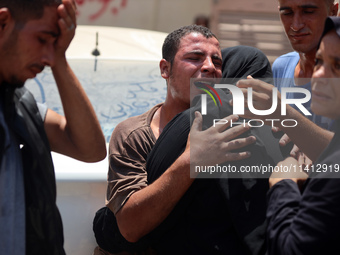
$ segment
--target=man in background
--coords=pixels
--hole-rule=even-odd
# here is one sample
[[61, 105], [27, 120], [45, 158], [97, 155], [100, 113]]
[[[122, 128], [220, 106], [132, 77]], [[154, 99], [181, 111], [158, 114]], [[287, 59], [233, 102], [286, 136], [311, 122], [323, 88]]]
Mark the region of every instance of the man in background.
[[[279, 15], [286, 34], [292, 47], [295, 51], [281, 56], [274, 61], [272, 69], [275, 81], [275, 85], [280, 91], [284, 88], [304, 88], [311, 91], [310, 77], [311, 78], [315, 62], [315, 56], [320, 39], [322, 34], [324, 22], [328, 16], [333, 16], [337, 15], [338, 9], [338, 4], [333, 0], [278, 0], [279, 4]], [[328, 118], [313, 114], [309, 118], [320, 127], [327, 129], [331, 129], [332, 121]], [[298, 93], [289, 93], [287, 98], [294, 99], [302, 95]], [[303, 105], [310, 113], [310, 102]]]

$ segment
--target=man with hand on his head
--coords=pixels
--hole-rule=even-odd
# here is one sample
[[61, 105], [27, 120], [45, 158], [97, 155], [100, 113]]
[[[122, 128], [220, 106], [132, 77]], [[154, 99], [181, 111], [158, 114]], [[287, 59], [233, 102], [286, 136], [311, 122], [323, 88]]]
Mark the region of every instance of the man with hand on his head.
[[[75, 4], [73, 0], [0, 0], [0, 144], [0, 255], [6, 255], [39, 254], [44, 255], [49, 254], [60, 255], [64, 254], [62, 222], [56, 204], [56, 189], [53, 165], [50, 150], [87, 162], [93, 162], [101, 160], [106, 157], [106, 150], [104, 137], [94, 111], [84, 91], [67, 62], [65, 53], [75, 33], [76, 23]], [[57, 84], [64, 110], [65, 117], [58, 114], [42, 105], [38, 105], [31, 94], [23, 86], [26, 80], [34, 77], [43, 70], [45, 66], [50, 66]]]

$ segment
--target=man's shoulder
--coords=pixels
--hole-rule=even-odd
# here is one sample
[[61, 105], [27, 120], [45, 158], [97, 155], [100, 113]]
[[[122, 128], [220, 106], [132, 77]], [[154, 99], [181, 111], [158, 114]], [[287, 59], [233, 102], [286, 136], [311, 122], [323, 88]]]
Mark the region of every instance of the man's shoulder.
[[292, 52], [282, 55], [275, 60], [272, 66], [273, 76], [275, 78], [290, 78], [294, 77], [294, 71], [296, 66], [299, 61], [300, 58], [298, 53], [296, 52]]
[[142, 126], [146, 126], [147, 124], [147, 112], [144, 113], [136, 116], [130, 117], [123, 121], [118, 124], [117, 125], [114, 130], [122, 130], [119, 132], [128, 132], [137, 128], [139, 128]]
[[287, 53], [282, 55], [277, 58], [278, 59], [293, 58], [299, 57], [299, 56], [298, 52], [294, 51]]
[[299, 58], [300, 58], [298, 53], [296, 52], [290, 52], [288, 53], [280, 56], [274, 61], [273, 66], [273, 71], [275, 68], [286, 67], [288, 65], [292, 64], [292, 62], [298, 62]]
[[151, 131], [151, 127], [150, 126], [152, 117], [155, 112], [160, 106], [162, 104], [157, 104], [159, 105], [154, 106], [146, 112], [140, 115], [131, 117], [119, 123], [114, 129], [110, 140], [110, 144], [118, 141], [124, 141], [129, 137], [130, 137], [135, 134], [138, 133], [137, 135], [143, 133], [148, 133], [148, 135]]

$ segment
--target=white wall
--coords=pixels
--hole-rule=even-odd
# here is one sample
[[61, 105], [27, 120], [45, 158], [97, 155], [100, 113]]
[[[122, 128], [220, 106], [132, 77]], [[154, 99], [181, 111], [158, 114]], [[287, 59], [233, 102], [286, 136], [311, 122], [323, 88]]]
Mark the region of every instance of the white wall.
[[146, 29], [165, 32], [169, 32], [181, 26], [185, 25], [192, 24], [195, 16], [199, 14], [209, 15], [210, 13], [211, 0], [76, 0], [78, 8], [78, 24], [85, 25], [100, 25], [126, 27]]
[[276, 0], [241, 0], [237, 1], [223, 0], [75, 0], [78, 7], [78, 23], [82, 25], [99, 25], [138, 28], [159, 31], [168, 33], [181, 26], [191, 24], [197, 15], [202, 14], [209, 16], [214, 19], [212, 12], [213, 6], [226, 4], [232, 9], [237, 9], [239, 5], [240, 10], [247, 9], [248, 11], [251, 6], [260, 7], [265, 11], [269, 11], [269, 6], [274, 6], [274, 10], [270, 11], [276, 11]]

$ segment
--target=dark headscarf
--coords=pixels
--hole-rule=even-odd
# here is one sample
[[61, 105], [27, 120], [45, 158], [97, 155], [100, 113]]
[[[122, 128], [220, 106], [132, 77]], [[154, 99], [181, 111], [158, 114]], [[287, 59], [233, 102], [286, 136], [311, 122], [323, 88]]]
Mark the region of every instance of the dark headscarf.
[[328, 16], [325, 22], [324, 30], [322, 36], [321, 35], [319, 46], [320, 46], [321, 41], [324, 36], [331, 30], [334, 29], [338, 36], [340, 37], [340, 17], [336, 16], [330, 16], [329, 18]]

